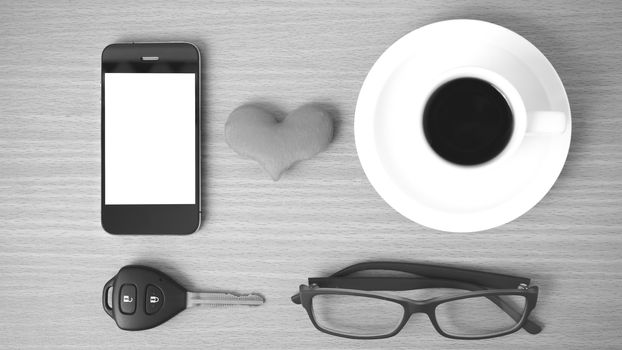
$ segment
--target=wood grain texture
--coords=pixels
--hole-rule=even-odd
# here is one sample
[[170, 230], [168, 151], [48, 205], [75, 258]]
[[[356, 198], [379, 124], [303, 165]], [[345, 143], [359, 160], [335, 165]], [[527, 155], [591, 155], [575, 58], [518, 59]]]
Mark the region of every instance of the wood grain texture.
[[[337, 1], [175, 2], [155, 0], [97, 2], [0, 1], [0, 348], [103, 348], [328, 349], [371, 349], [620, 348], [622, 321], [622, 98], [622, 1], [411, 1], [389, 0], [378, 2]], [[446, 234], [422, 227], [397, 214], [375, 193], [361, 169], [354, 146], [353, 119], [357, 93], [371, 65], [392, 42], [413, 29], [432, 22], [452, 18], [477, 18], [501, 24], [523, 35], [542, 50], [556, 68], [567, 88], [573, 114], [573, 139], [567, 163], [555, 187], [533, 210], [511, 223], [489, 231], [472, 234]], [[204, 199], [207, 215], [200, 232], [184, 237], [119, 237], [106, 234], [100, 226], [100, 52], [109, 42], [130, 41], [187, 40], [198, 44], [203, 53]], [[521, 331], [511, 336], [483, 341], [454, 341], [440, 337], [424, 317], [414, 317], [399, 336], [381, 341], [355, 341], [328, 336], [315, 330], [303, 310], [288, 299], [309, 276], [321, 276], [353, 263], [375, 259], [446, 263], [529, 276], [542, 289], [535, 315], [546, 327], [537, 337]], [[275, 184], [254, 162], [239, 158], [224, 142], [224, 122], [236, 106], [250, 101], [270, 102], [287, 111], [307, 102], [329, 103], [339, 110], [336, 138], [327, 151], [296, 166]], [[121, 266], [131, 263], [146, 263], [161, 269], [192, 289], [258, 291], [268, 299], [264, 307], [250, 309], [187, 310], [154, 331], [121, 332], [100, 308], [101, 287]]]

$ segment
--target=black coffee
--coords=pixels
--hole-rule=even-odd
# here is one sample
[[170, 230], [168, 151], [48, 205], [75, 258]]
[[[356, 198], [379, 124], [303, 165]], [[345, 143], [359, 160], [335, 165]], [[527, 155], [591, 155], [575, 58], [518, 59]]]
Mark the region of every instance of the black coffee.
[[437, 89], [428, 100], [423, 114], [423, 127], [426, 139], [435, 152], [448, 161], [461, 165], [477, 165], [493, 159], [506, 147], [513, 131], [513, 117], [510, 107], [502, 94], [493, 86], [487, 82], [476, 78], [460, 78], [446, 83]]

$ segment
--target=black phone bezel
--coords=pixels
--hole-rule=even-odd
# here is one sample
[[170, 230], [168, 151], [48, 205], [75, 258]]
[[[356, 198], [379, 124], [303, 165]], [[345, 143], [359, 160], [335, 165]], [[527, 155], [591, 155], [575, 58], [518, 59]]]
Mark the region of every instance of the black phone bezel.
[[[176, 42], [174, 43], [121, 43], [108, 45], [102, 52], [101, 81], [101, 222], [105, 231], [111, 234], [190, 234], [199, 229], [201, 218], [201, 106], [201, 87], [200, 54], [198, 48], [190, 43]], [[105, 73], [195, 73], [195, 204], [121, 205], [105, 205]], [[149, 60], [142, 57], [158, 58]]]

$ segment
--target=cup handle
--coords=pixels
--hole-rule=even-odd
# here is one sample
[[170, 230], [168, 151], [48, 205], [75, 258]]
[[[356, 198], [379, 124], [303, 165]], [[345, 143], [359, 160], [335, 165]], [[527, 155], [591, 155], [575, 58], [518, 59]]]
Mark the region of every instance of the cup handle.
[[528, 113], [527, 133], [545, 133], [560, 134], [564, 133], [567, 127], [567, 121], [568, 119], [565, 113], [556, 111], [536, 111]]

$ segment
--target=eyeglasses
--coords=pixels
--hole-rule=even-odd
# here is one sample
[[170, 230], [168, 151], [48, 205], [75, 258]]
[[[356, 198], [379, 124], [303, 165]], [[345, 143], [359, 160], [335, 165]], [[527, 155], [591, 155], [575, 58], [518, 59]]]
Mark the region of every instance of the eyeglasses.
[[[299, 293], [291, 297], [293, 302], [305, 308], [313, 324], [318, 330], [336, 336], [358, 339], [374, 339], [391, 337], [399, 333], [414, 313], [426, 313], [437, 332], [446, 337], [457, 339], [481, 339], [502, 336], [515, 332], [522, 328], [533, 335], [539, 333], [542, 328], [528, 318], [537, 303], [538, 287], [529, 285], [530, 280], [526, 278], [434, 265], [387, 262], [372, 262], [352, 265], [326, 278], [309, 278], [309, 285], [301, 285]], [[422, 300], [413, 300], [387, 291], [409, 291], [429, 288], [459, 290], [459, 294]], [[414, 274], [419, 277], [351, 277], [352, 274], [371, 270], [383, 270]]]

